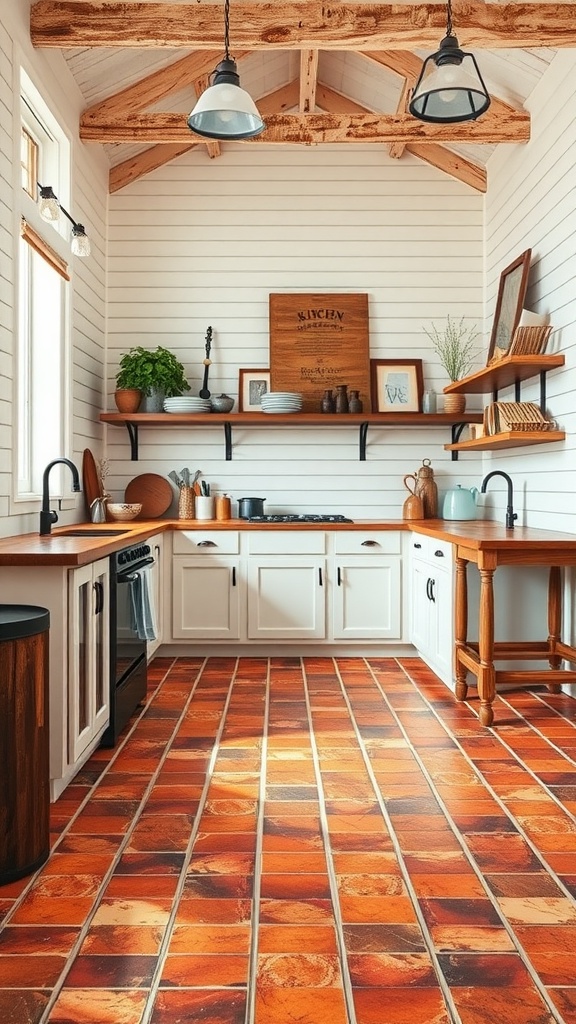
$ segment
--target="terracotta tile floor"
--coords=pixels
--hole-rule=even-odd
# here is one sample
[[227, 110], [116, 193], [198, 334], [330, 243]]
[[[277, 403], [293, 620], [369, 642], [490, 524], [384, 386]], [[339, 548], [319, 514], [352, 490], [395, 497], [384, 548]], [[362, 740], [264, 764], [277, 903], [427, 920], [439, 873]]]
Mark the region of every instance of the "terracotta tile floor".
[[496, 699], [496, 728], [479, 726], [476, 700], [461, 705], [418, 659], [157, 659], [151, 667], [149, 704], [115, 751], [98, 750], [52, 810], [54, 850], [38, 875], [0, 888], [0, 1023], [12, 1024], [449, 1024], [576, 1022], [576, 700], [542, 690], [513, 692]]

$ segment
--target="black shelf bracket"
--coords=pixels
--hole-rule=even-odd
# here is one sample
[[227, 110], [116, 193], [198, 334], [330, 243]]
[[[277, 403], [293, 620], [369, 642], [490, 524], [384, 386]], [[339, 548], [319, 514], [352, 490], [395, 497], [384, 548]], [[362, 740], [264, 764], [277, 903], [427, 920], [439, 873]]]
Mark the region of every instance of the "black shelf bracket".
[[232, 461], [232, 425], [229, 421], [225, 421], [223, 425], [224, 426], [225, 446], [225, 461]]
[[[452, 424], [451, 430], [452, 444], [458, 443], [466, 424], [465, 422]], [[453, 450], [451, 453], [452, 461], [458, 461], [458, 451]]]
[[138, 425], [132, 422], [126, 421], [126, 426], [128, 433], [130, 442], [131, 454], [131, 461], [138, 461], [139, 450], [138, 445]]
[[367, 438], [369, 423], [365, 421], [360, 424], [359, 431], [359, 461], [366, 461], [366, 450]]

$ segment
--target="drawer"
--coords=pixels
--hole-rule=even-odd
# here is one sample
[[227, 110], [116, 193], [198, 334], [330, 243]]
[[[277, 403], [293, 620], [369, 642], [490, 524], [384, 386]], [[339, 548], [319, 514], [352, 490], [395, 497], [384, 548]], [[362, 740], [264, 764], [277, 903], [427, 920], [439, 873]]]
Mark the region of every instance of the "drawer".
[[239, 531], [217, 531], [209, 530], [177, 531], [173, 532], [173, 554], [195, 554], [199, 555], [206, 554], [237, 554], [239, 550]]
[[399, 554], [401, 550], [401, 534], [396, 531], [373, 531], [369, 532], [338, 532], [334, 534], [334, 551], [336, 555], [343, 554]]
[[413, 533], [410, 537], [410, 542], [409, 546], [411, 557], [417, 557], [436, 564], [444, 563], [451, 566], [453, 558], [453, 545], [449, 542], [429, 536], [421, 534]]
[[326, 550], [326, 534], [322, 531], [267, 531], [263, 530], [247, 534], [248, 540], [248, 550], [251, 555], [270, 554], [324, 554]]

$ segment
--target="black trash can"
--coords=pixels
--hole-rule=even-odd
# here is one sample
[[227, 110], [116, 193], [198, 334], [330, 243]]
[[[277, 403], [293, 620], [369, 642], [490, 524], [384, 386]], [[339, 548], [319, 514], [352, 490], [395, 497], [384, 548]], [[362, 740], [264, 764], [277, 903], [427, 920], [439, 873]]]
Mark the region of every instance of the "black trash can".
[[50, 849], [49, 816], [49, 751], [48, 664], [49, 610], [35, 606], [0, 604], [0, 776], [2, 783], [0, 790], [0, 885], [6, 884], [38, 869], [47, 859]]

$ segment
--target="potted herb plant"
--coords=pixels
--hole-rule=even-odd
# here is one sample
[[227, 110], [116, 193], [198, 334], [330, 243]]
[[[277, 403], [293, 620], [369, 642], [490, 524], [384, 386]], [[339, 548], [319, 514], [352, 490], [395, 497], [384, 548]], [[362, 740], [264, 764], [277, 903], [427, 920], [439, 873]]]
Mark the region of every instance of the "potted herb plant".
[[139, 392], [138, 404], [128, 410], [124, 409], [120, 411], [135, 411], [143, 400], [144, 412], [162, 411], [164, 397], [178, 395], [191, 388], [186, 379], [183, 364], [166, 348], [159, 346], [154, 350], [145, 349], [141, 346], [136, 346], [122, 356], [116, 379], [116, 388], [115, 399], [119, 410], [122, 399], [117, 393], [127, 390]]
[[[476, 339], [480, 336], [476, 327], [466, 327], [463, 316], [458, 323], [453, 321], [448, 314], [445, 327], [439, 329], [433, 323], [431, 329], [423, 328], [432, 342], [433, 348], [439, 359], [451, 382], [458, 381], [467, 375], [476, 361], [477, 356]], [[457, 413], [465, 411], [466, 395], [447, 393], [444, 399], [444, 411]]]

